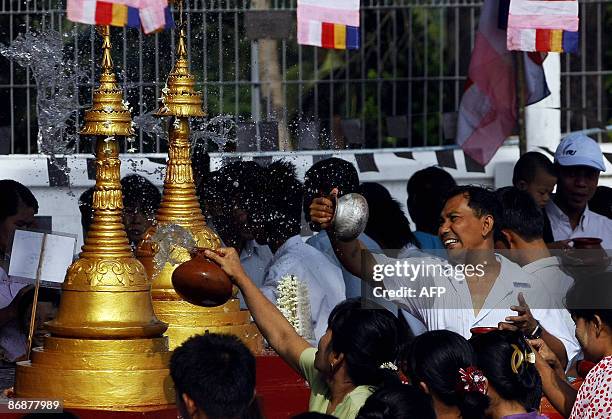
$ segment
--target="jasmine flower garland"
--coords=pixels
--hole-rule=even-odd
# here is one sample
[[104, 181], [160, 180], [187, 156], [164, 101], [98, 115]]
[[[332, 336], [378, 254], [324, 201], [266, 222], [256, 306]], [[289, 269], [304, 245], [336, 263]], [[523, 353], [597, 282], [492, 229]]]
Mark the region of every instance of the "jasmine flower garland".
[[284, 275], [281, 279], [277, 287], [277, 306], [281, 312], [300, 336], [307, 340], [313, 340], [314, 338], [310, 305], [309, 292], [307, 286], [294, 275]]

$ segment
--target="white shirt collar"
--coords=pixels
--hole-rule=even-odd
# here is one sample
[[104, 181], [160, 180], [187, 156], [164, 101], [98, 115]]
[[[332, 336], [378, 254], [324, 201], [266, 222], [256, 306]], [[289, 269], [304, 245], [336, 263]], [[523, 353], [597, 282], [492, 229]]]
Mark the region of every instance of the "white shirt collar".
[[527, 272], [531, 274], [543, 269], [550, 267], [560, 267], [560, 261], [558, 257], [554, 256], [543, 258], [532, 262], [528, 264], [523, 266], [523, 269]]
[[[547, 215], [551, 218], [561, 219], [566, 222], [570, 225], [569, 217], [555, 204], [553, 200], [550, 200], [547, 205], [546, 208]], [[579, 228], [583, 231], [585, 230], [594, 214], [587, 205], [580, 218], [579, 224], [577, 225], [576, 230]]]

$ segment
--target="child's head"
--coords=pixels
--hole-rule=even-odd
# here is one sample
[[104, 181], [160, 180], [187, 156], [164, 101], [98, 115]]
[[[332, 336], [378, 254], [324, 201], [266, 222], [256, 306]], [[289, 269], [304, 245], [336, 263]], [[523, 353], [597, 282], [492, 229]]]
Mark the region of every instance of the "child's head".
[[513, 178], [513, 185], [517, 188], [525, 191], [531, 195], [541, 209], [547, 205], [557, 181], [557, 177], [553, 163], [544, 155], [538, 152], [527, 152], [519, 158], [514, 167]]

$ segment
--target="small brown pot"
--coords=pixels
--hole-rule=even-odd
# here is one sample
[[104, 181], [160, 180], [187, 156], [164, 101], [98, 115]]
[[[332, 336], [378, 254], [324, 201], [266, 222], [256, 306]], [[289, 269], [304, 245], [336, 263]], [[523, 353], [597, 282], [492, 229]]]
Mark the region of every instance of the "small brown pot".
[[204, 256], [205, 248], [197, 248], [191, 253], [192, 259], [179, 265], [174, 271], [172, 275], [172, 283], [175, 290], [183, 299], [195, 305], [207, 307], [212, 307], [221, 305], [228, 301], [232, 296], [232, 284], [228, 276], [216, 263]]

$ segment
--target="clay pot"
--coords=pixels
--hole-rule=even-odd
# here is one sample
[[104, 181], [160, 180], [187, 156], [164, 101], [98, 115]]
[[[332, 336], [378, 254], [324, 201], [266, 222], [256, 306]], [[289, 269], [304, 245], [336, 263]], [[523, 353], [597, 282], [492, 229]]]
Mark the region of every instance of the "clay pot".
[[212, 307], [221, 305], [228, 301], [232, 296], [232, 284], [228, 276], [215, 262], [205, 257], [203, 248], [196, 248], [191, 254], [192, 259], [179, 265], [174, 271], [172, 275], [172, 283], [175, 290], [183, 299], [195, 305], [207, 307]]
[[573, 245], [575, 249], [600, 249], [602, 248], [601, 244], [603, 239], [591, 237], [581, 237], [572, 239]]
[[563, 259], [564, 267], [573, 275], [579, 277], [583, 277], [604, 271], [610, 264], [610, 259], [601, 245], [602, 239], [593, 237], [581, 237], [572, 239], [573, 248], [564, 252]]
[[472, 336], [481, 335], [479, 334], [484, 334], [488, 333], [492, 331], [498, 330], [498, 328], [496, 327], [474, 327], [470, 329]]

